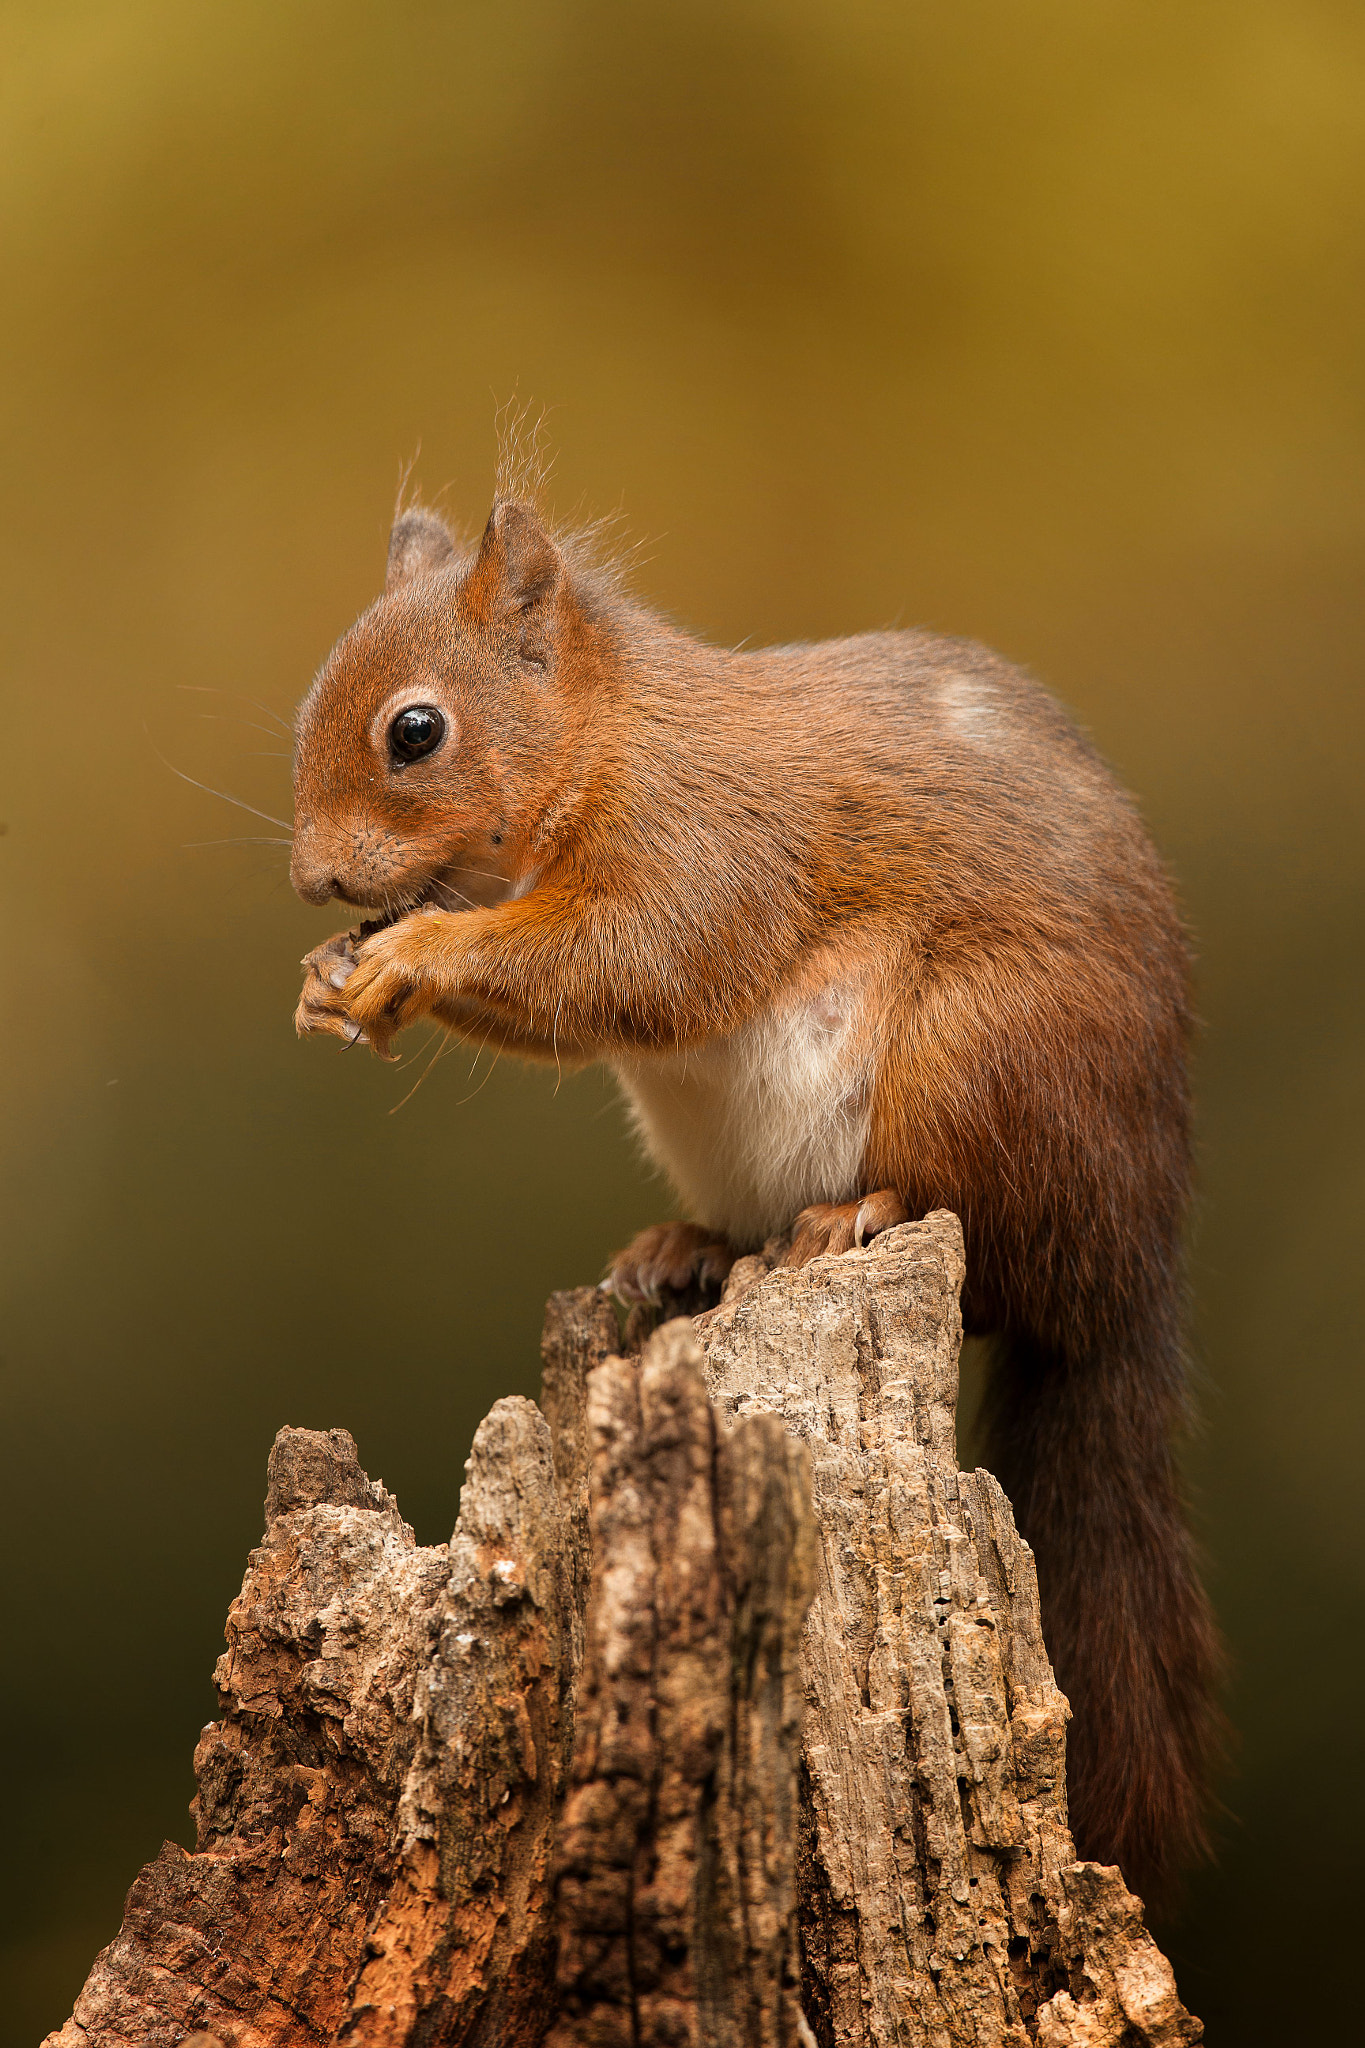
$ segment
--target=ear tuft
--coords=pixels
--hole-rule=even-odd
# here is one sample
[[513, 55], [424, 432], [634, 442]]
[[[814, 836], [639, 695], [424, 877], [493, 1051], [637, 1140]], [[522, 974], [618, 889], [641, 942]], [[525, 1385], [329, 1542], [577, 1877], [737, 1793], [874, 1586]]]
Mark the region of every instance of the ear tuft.
[[532, 507], [522, 502], [504, 501], [495, 504], [484, 532], [470, 582], [487, 604], [524, 611], [554, 590], [563, 570], [563, 558]]
[[394, 523], [390, 535], [384, 592], [391, 592], [415, 578], [431, 574], [448, 565], [456, 557], [455, 543], [447, 527], [437, 514], [419, 506], [415, 506], [399, 514]]

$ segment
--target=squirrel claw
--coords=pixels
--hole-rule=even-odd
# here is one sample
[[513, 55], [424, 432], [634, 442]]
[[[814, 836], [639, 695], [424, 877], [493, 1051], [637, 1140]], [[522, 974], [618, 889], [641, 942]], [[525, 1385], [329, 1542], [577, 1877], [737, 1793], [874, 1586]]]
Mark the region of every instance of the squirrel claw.
[[855, 1201], [837, 1204], [816, 1204], [802, 1210], [795, 1220], [791, 1245], [780, 1262], [786, 1267], [798, 1267], [819, 1256], [836, 1255], [860, 1248], [880, 1232], [912, 1219], [897, 1191], [883, 1188]]
[[631, 1245], [613, 1258], [601, 1287], [627, 1305], [643, 1302], [657, 1307], [665, 1291], [682, 1295], [695, 1285], [705, 1293], [722, 1285], [734, 1261], [735, 1253], [718, 1233], [695, 1224], [676, 1222], [653, 1226], [637, 1234]]

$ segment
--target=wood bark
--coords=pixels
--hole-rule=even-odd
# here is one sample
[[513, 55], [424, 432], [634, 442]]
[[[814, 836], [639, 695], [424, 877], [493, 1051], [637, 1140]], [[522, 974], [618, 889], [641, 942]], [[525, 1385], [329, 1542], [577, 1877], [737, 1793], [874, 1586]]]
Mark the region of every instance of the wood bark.
[[957, 1220], [938, 1214], [887, 1233], [864, 1251], [786, 1271], [769, 1255], [740, 1262], [717, 1309], [619, 1337], [613, 1309], [595, 1289], [554, 1297], [547, 1313], [542, 1401], [499, 1400], [476, 1435], [450, 1545], [421, 1548], [344, 1431], [282, 1430], [270, 1458], [265, 1539], [251, 1557], [216, 1674], [221, 1710], [196, 1750], [195, 1852], [168, 1844], [132, 1885], [121, 1932], [96, 1961], [72, 2017], [44, 2048], [303, 2048], [318, 2043], [529, 2048], [884, 2048], [1181, 2048], [1202, 2038], [1117, 1871], [1076, 1862], [1065, 1819], [1066, 1712], [1043, 1647], [1032, 1558], [991, 1475], [958, 1472], [954, 1433], [962, 1256]]

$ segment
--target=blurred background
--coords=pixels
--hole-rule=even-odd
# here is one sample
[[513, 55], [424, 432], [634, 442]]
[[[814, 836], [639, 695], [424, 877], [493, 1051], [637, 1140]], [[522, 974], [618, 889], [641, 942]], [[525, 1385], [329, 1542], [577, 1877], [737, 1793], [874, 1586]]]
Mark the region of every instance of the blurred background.
[[607, 1084], [453, 1055], [425, 1081], [292, 1033], [299, 955], [338, 921], [291, 898], [282, 831], [180, 777], [288, 821], [290, 712], [332, 641], [377, 591], [401, 464], [468, 527], [487, 516], [500, 401], [547, 407], [559, 511], [623, 512], [641, 593], [717, 641], [796, 639], [907, 622], [980, 637], [1034, 669], [1073, 707], [1137, 794], [1179, 878], [1199, 947], [1201, 1205], [1193, 1254], [1203, 1429], [1188, 1451], [1242, 1731], [1219, 1858], [1161, 1934], [1214, 2044], [1326, 2038], [1352, 1973], [1318, 1961], [1321, 1903], [1355, 1870], [1361, 1815], [1360, 1238], [1365, 1219], [1362, 362], [1365, 358], [1365, 15], [1333, 0], [1052, 0], [896, 6], [813, 0], [522, 1], [308, 0], [6, 0], [0, 7], [0, 529], [0, 885], [4, 892], [3, 1440], [6, 1446], [0, 2038], [28, 2045], [64, 2018], [137, 1870], [166, 1837], [189, 1841], [190, 1762], [228, 1605], [260, 1527], [266, 1453], [278, 1424], [347, 1425], [425, 1542], [449, 1535], [471, 1431], [497, 1394], [535, 1390], [541, 1302], [673, 1204], [638, 1164]]

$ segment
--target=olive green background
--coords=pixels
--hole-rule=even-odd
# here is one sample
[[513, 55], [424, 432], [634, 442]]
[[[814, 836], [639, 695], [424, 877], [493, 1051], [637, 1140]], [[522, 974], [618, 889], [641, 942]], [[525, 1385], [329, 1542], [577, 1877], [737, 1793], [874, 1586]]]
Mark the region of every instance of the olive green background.
[[470, 527], [487, 514], [500, 401], [548, 407], [560, 512], [622, 510], [638, 589], [707, 636], [764, 641], [915, 622], [983, 637], [1051, 682], [1136, 790], [1179, 876], [1201, 952], [1201, 1205], [1194, 1256], [1203, 1431], [1189, 1452], [1242, 1731], [1220, 1854], [1164, 1937], [1215, 2044], [1324, 2039], [1355, 1980], [1324, 1910], [1358, 1862], [1361, 1638], [1362, 829], [1364, 16], [1312, 0], [959, 0], [952, 7], [801, 0], [361, 5], [339, 0], [30, 0], [0, 6], [0, 313], [4, 1219], [3, 1875], [0, 2034], [25, 2045], [62, 2020], [139, 1864], [188, 1830], [189, 1766], [227, 1605], [260, 1527], [265, 1455], [277, 1424], [347, 1425], [426, 1541], [449, 1533], [471, 1430], [498, 1393], [534, 1389], [540, 1302], [672, 1204], [639, 1166], [607, 1084], [449, 1055], [401, 1108], [416, 1074], [292, 1036], [298, 956], [337, 921], [292, 900], [276, 829], [179, 779], [173, 769], [288, 819], [287, 716], [331, 641], [376, 591], [401, 463]]

